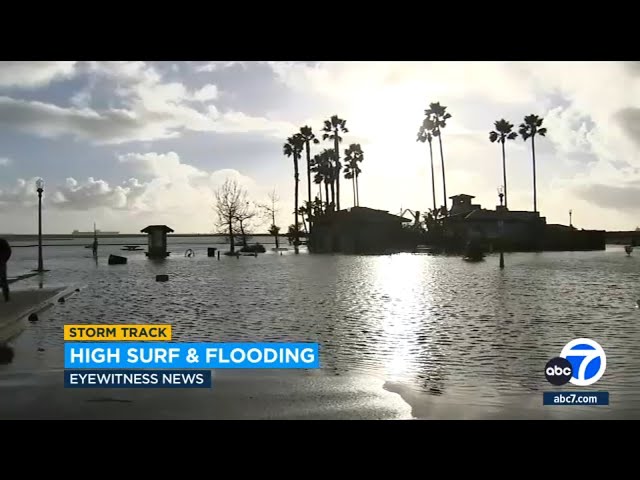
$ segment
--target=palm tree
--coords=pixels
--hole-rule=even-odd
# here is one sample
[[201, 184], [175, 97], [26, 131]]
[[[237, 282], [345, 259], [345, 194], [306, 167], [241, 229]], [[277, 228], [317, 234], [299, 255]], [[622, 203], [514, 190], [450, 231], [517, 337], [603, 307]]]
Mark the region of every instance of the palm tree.
[[[310, 148], [310, 143], [318, 144], [319, 142], [312, 130], [312, 128], [308, 126], [300, 127], [300, 134], [304, 142], [305, 147], [306, 151], [307, 163], [307, 179], [308, 195], [308, 199], [309, 205], [311, 202], [311, 168], [312, 164]], [[313, 228], [312, 227], [312, 212], [309, 212], [309, 229]]]
[[335, 170], [333, 166], [332, 160], [334, 156], [332, 149], [325, 149], [315, 156], [313, 160], [314, 165], [313, 170], [316, 174], [313, 180], [317, 183], [321, 183], [324, 182], [325, 194], [325, 212], [329, 212], [331, 210], [331, 206], [335, 204], [335, 192], [334, 188], [335, 180]]
[[[314, 179], [315, 183], [324, 183], [326, 208], [324, 212], [329, 212], [329, 206], [332, 201], [329, 192], [329, 186], [333, 191], [333, 186], [332, 181], [333, 177], [332, 172], [331, 157], [326, 149], [314, 157], [314, 162], [313, 171], [316, 172]], [[323, 192], [321, 188], [319, 192]]]
[[[335, 211], [336, 203], [336, 191], [335, 187], [336, 183], [336, 173], [337, 169], [333, 161], [335, 159], [335, 155], [333, 149], [325, 149], [322, 153], [323, 160], [322, 161], [323, 165], [322, 169], [325, 180], [325, 185], [328, 185], [329, 190], [327, 192], [327, 211]], [[329, 199], [329, 191], [330, 193], [330, 202]]]
[[[311, 171], [315, 173], [314, 178], [314, 183], [318, 184], [320, 201], [322, 202], [322, 184], [325, 180], [323, 172], [322, 163], [323, 159], [321, 154], [317, 154], [313, 157], [312, 162]], [[328, 188], [326, 184], [325, 183], [325, 188]], [[327, 195], [328, 198], [328, 192]]]
[[344, 151], [345, 167], [345, 173], [344, 178], [352, 180], [354, 199], [354, 206], [359, 206], [359, 198], [358, 177], [361, 172], [361, 170], [358, 163], [364, 161], [364, 153], [361, 148], [360, 144], [352, 144]]
[[541, 128], [544, 119], [534, 114], [531, 114], [524, 117], [524, 122], [519, 127], [519, 132], [524, 141], [525, 141], [531, 137], [533, 169], [533, 196], [534, 212], [537, 212], [537, 197], [536, 174], [535, 143], [534, 139], [536, 135], [545, 136], [547, 131], [547, 128]]
[[445, 111], [447, 107], [442, 105], [438, 102], [429, 104], [429, 109], [425, 110], [425, 114], [429, 120], [433, 121], [433, 127], [430, 133], [435, 137], [438, 137], [439, 141], [442, 171], [443, 187], [444, 205], [445, 211], [448, 211], [447, 202], [445, 168], [442, 140], [442, 131], [446, 126], [446, 121], [451, 118], [451, 114]]
[[429, 145], [430, 160], [431, 172], [432, 194], [433, 204], [433, 211], [437, 210], [436, 200], [435, 185], [435, 178], [433, 157], [432, 144], [433, 134], [432, 136], [431, 132], [434, 128], [433, 122], [430, 118], [426, 118], [423, 123], [419, 130], [417, 140], [424, 143], [426, 141]]
[[302, 207], [301, 205], [298, 209], [298, 213], [300, 216], [302, 220], [303, 228], [305, 235], [308, 234], [307, 225], [305, 219], [305, 214], [308, 218], [311, 214], [311, 210], [307, 208], [308, 202], [304, 201]]
[[517, 138], [517, 133], [512, 131], [514, 125], [504, 119], [502, 119], [494, 122], [495, 129], [489, 133], [489, 138], [492, 143], [499, 141], [502, 146], [503, 179], [504, 197], [504, 205], [506, 209], [508, 207], [507, 184], [506, 168], [505, 143], [506, 140], [512, 140]]
[[334, 149], [333, 147], [335, 173], [333, 177], [335, 179], [336, 187], [336, 203], [337, 210], [340, 210], [340, 183], [339, 183], [341, 167], [339, 156], [339, 143], [343, 140], [339, 133], [348, 133], [348, 129], [346, 127], [346, 120], [340, 118], [336, 115], [332, 115], [330, 119], [324, 121], [323, 132], [323, 140], [334, 140]]
[[[298, 161], [300, 158], [304, 145], [304, 141], [302, 137], [298, 132], [291, 137], [289, 137], [283, 147], [283, 154], [288, 157], [293, 157], [294, 167], [294, 179], [295, 187], [294, 210], [295, 224], [294, 222], [295, 231], [299, 232], [298, 212], [299, 190], [299, 176]], [[297, 236], [294, 244], [294, 248], [296, 255], [298, 252], [298, 246], [299, 240]]]

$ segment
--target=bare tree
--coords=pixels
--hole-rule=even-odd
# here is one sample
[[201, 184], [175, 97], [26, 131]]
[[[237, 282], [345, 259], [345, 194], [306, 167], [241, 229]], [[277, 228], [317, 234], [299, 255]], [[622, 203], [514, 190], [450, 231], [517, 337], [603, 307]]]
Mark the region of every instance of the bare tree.
[[280, 199], [276, 192], [275, 187], [272, 192], [270, 192], [268, 196], [269, 202], [265, 204], [259, 204], [258, 207], [263, 211], [263, 215], [272, 223], [269, 229], [269, 233], [274, 236], [276, 248], [279, 248], [279, 234], [280, 228], [276, 224], [276, 216], [280, 209], [279, 208], [278, 203]]
[[247, 235], [250, 231], [251, 227], [250, 222], [253, 218], [257, 216], [257, 212], [253, 206], [248, 200], [244, 204], [239, 206], [236, 218], [238, 229], [242, 239], [242, 243], [243, 247], [247, 247]]
[[224, 183], [215, 193], [215, 197], [216, 201], [215, 208], [218, 218], [217, 226], [226, 233], [228, 232], [230, 240], [230, 254], [235, 253], [234, 230], [238, 221], [238, 216], [246, 205], [248, 201], [246, 190], [238, 184], [237, 180], [226, 179]]

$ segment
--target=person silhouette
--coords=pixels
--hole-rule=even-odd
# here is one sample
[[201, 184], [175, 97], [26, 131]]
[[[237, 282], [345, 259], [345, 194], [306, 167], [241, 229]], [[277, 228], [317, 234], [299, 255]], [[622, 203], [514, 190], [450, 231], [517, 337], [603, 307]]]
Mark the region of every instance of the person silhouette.
[[7, 263], [11, 255], [11, 248], [7, 240], [3, 238], [0, 238], [0, 284], [5, 301], [5, 302], [9, 302], [9, 287], [7, 273]]

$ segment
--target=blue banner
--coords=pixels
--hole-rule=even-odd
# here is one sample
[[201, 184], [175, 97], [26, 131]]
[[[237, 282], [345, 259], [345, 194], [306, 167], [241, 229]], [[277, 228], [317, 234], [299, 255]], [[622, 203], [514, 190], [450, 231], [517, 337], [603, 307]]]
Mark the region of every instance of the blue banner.
[[319, 356], [319, 346], [315, 343], [156, 343], [107, 342], [109, 343], [65, 343], [64, 363], [65, 369], [283, 369], [320, 369]]
[[555, 392], [543, 392], [543, 405], [554, 406], [604, 406], [609, 405], [609, 392], [604, 392], [600, 391], [596, 392], [582, 392], [559, 391]]
[[82, 369], [78, 370], [64, 370], [64, 388], [212, 388], [212, 375], [210, 370], [120, 370], [116, 372], [101, 370], [91, 370]]

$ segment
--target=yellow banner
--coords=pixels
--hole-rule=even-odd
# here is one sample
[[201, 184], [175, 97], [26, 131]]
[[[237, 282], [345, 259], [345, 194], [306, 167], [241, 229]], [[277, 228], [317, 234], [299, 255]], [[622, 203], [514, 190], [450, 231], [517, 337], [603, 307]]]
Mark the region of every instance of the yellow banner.
[[172, 341], [172, 325], [64, 325], [64, 340], [67, 341], [159, 341]]

